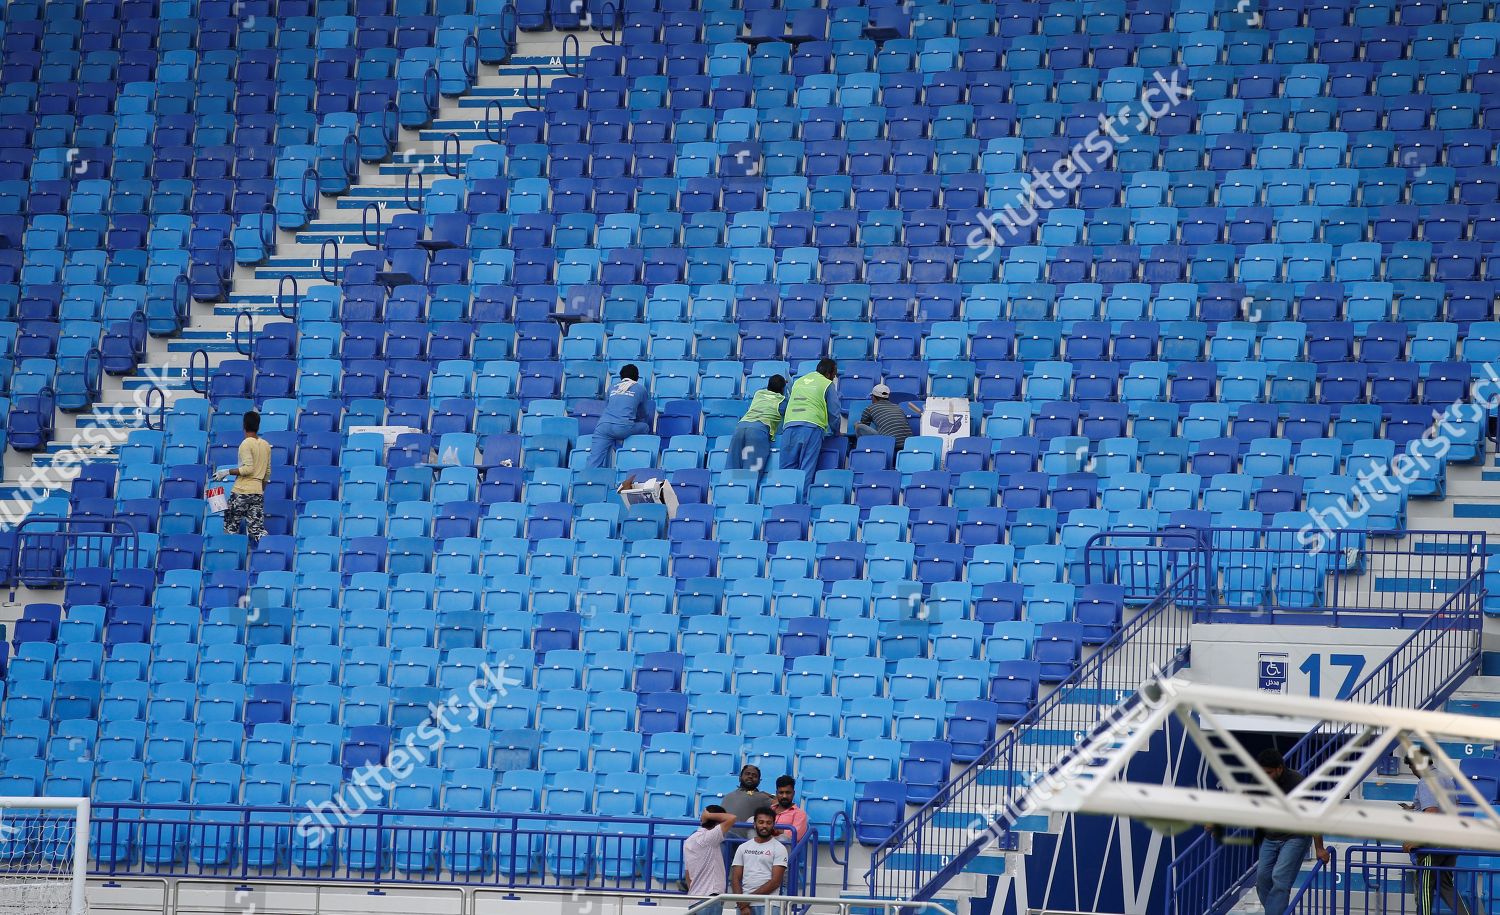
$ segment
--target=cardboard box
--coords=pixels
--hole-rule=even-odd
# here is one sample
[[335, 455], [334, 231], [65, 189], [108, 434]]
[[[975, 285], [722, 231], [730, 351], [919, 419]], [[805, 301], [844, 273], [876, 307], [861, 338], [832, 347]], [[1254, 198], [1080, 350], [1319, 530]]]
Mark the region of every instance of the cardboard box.
[[676, 518], [679, 502], [669, 481], [657, 478], [638, 483], [633, 475], [628, 477], [617, 489], [627, 510], [632, 506], [648, 504], [660, 504], [665, 505], [669, 521]]

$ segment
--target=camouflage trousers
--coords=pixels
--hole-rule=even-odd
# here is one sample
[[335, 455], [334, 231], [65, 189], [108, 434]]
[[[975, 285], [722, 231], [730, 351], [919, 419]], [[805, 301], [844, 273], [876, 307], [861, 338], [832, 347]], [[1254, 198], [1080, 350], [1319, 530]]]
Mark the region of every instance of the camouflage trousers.
[[240, 533], [241, 525], [245, 525], [247, 534], [252, 545], [265, 535], [264, 520], [264, 495], [258, 494], [230, 493], [227, 507], [223, 514], [224, 532], [234, 534]]

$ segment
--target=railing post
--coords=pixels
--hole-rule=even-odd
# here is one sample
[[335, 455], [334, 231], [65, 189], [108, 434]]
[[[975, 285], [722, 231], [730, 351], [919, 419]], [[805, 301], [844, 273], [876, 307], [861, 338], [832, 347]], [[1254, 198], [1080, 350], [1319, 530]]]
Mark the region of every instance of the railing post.
[[300, 285], [296, 277], [290, 274], [283, 274], [278, 280], [275, 304], [279, 314], [286, 320], [293, 320], [296, 316], [295, 312], [290, 311], [285, 301], [286, 295], [286, 285], [290, 283], [292, 297], [300, 300]]

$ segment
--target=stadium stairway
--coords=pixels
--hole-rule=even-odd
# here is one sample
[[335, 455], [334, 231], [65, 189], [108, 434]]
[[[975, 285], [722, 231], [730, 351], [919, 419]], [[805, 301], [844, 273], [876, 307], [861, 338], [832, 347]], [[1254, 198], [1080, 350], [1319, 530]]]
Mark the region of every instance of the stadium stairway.
[[[1057, 864], [1057, 841], [1039, 842], [1041, 836], [1066, 840], [1069, 817], [1042, 812], [1020, 818], [1004, 843], [991, 845], [965, 866], [933, 897], [961, 914], [987, 906], [993, 915], [1034, 910], [1047, 904], [1037, 901], [1044, 887], [1026, 887], [1027, 858], [1038, 851], [1052, 857], [1056, 879], [1092, 880], [1096, 877]], [[1488, 536], [1489, 570], [1500, 569], [1500, 455], [1492, 455], [1482, 464], [1448, 464], [1446, 498], [1411, 500], [1407, 524], [1410, 530], [1485, 532]], [[1480, 673], [1468, 679], [1442, 706], [1448, 712], [1500, 718], [1500, 576], [1491, 570], [1482, 643], [1484, 653]], [[1023, 762], [1012, 768], [993, 767], [980, 778], [981, 787], [1031, 778], [1053, 765], [1060, 748], [1076, 741], [1074, 734], [1048, 727], [1044, 720], [1034, 737], [1020, 747]], [[984, 821], [983, 807], [972, 800], [983, 791], [959, 792], [923, 834], [921, 844], [929, 848], [954, 848], [954, 835]], [[1397, 766], [1372, 774], [1360, 788], [1366, 800], [1410, 803], [1417, 781], [1404, 767]], [[1230, 908], [1229, 915], [1264, 915], [1253, 887]], [[1455, 759], [1497, 756], [1497, 748], [1455, 744], [1446, 748]], [[855, 848], [849, 872], [863, 874], [872, 860], [866, 849]], [[911, 855], [896, 854], [883, 865], [893, 871], [914, 870]], [[1351, 836], [1328, 836], [1327, 843], [1337, 848], [1368, 843]], [[1306, 882], [1315, 860], [1309, 856], [1297, 886]], [[1123, 678], [1105, 679], [1125, 691], [1133, 688]], [[1191, 681], [1194, 673], [1189, 665], [1179, 675]], [[965, 767], [956, 763], [951, 774], [958, 775]], [[1092, 695], [1079, 697], [1084, 703], [1094, 700]]]
[[[1046, 689], [1038, 697], [1039, 705], [1047, 705], [1050, 696], [1059, 700], [1018, 742], [1008, 763], [989, 766], [972, 783], [956, 791], [916, 839], [910, 840], [882, 863], [875, 896], [909, 897], [917, 885], [947, 860], [934, 853], [914, 854], [907, 848], [960, 849], [979, 833], [994, 812], [990, 801], [996, 794], [996, 787], [1032, 781], [1054, 765], [1062, 748], [1079, 743], [1084, 733], [1074, 729], [1097, 720], [1099, 711], [1127, 698], [1138, 687], [1139, 656], [1126, 650], [1103, 661], [1096, 688], [1075, 687], [1070, 694], [1053, 697]], [[993, 915], [1001, 915], [1017, 881], [1024, 883], [1028, 857], [1041, 850], [1036, 839], [1041, 836], [1061, 836], [1068, 826], [1065, 816], [1039, 811], [1019, 818], [1001, 843], [991, 843], [963, 866], [933, 898], [961, 915], [988, 906]], [[1135, 638], [1141, 643], [1163, 646], [1173, 643], [1179, 632], [1165, 613], [1140, 619], [1146, 610], [1136, 606], [1134, 616], [1127, 610], [1124, 627], [1138, 626]], [[865, 874], [874, 858], [857, 847], [852, 856], [851, 873]], [[1086, 648], [1080, 660], [1086, 665], [1102, 649]], [[1017, 913], [1027, 909], [1023, 896], [1015, 896]], [[955, 764], [951, 774], [958, 776], [967, 764]]]
[[[1500, 654], [1491, 650], [1485, 654], [1486, 673], [1472, 677], [1444, 704], [1443, 710], [1453, 713], [1500, 719]], [[1412, 803], [1418, 781], [1402, 764], [1373, 774], [1362, 783], [1359, 793], [1362, 800], [1384, 802], [1394, 805]], [[1264, 915], [1264, 909], [1252, 887], [1246, 891], [1228, 911], [1228, 915]], [[1459, 760], [1476, 756], [1494, 758], [1496, 748], [1474, 745], [1444, 745], [1448, 753]], [[1324, 840], [1331, 847], [1340, 848], [1371, 843], [1356, 837], [1331, 835]], [[1309, 879], [1315, 861], [1311, 856], [1304, 863], [1296, 885], [1301, 888]], [[1494, 639], [1500, 631], [1491, 617], [1486, 622], [1486, 642]], [[1479, 863], [1500, 867], [1500, 856], [1489, 856], [1479, 859]], [[1417, 911], [1415, 899], [1407, 895], [1404, 905], [1411, 911]], [[1362, 888], [1357, 882], [1350, 891], [1357, 892]]]
[[[1489, 535], [1490, 559], [1486, 567], [1495, 569], [1500, 552], [1500, 455], [1492, 455], [1484, 465], [1449, 464], [1446, 500], [1438, 501], [1413, 500], [1408, 518], [1413, 529], [1481, 531]], [[1486, 606], [1481, 673], [1468, 679], [1443, 705], [1444, 712], [1500, 719], [1500, 595], [1496, 595], [1492, 571]], [[1404, 766], [1397, 766], [1372, 774], [1359, 788], [1363, 800], [1403, 804], [1413, 802], [1417, 780]], [[1447, 752], [1456, 759], [1496, 756], [1496, 748], [1469, 744], [1445, 745]], [[1265, 915], [1254, 889], [1247, 890], [1230, 910], [1230, 915]], [[1327, 844], [1338, 847], [1367, 843], [1352, 836], [1327, 836]], [[1314, 864], [1310, 857], [1304, 864], [1297, 886], [1304, 885]], [[1500, 866], [1500, 858], [1489, 858], [1490, 863]], [[1408, 897], [1407, 904], [1415, 911], [1415, 902]]]
[[[526, 106], [522, 95], [530, 76], [532, 97], [541, 97], [534, 78], [540, 72], [542, 90], [565, 71], [560, 53], [565, 33], [558, 31], [517, 32], [517, 46], [509, 61], [498, 67], [481, 64], [474, 86], [466, 95], [444, 99], [432, 123], [420, 129], [403, 129], [398, 153], [385, 162], [361, 163], [360, 179], [343, 194], [320, 197], [318, 214], [302, 231], [278, 231], [276, 253], [258, 265], [236, 265], [228, 296], [214, 303], [191, 302], [191, 320], [184, 332], [168, 337], [148, 336], [146, 357], [134, 372], [121, 376], [105, 374], [100, 396], [88, 410], [77, 413], [59, 412], [53, 441], [40, 452], [5, 451], [0, 503], [21, 509], [30, 501], [25, 493], [66, 496], [71, 479], [66, 467], [113, 460], [131, 430], [146, 426], [146, 392], [154, 383], [165, 391], [169, 408], [174, 396], [193, 394], [188, 370], [195, 361], [196, 381], [202, 386], [205, 357], [209, 373], [225, 361], [243, 358], [258, 332], [269, 321], [295, 320], [297, 295], [287, 295], [279, 308], [277, 301], [284, 275], [295, 277], [300, 293], [323, 282], [323, 269], [336, 280], [340, 269], [354, 251], [371, 249], [363, 240], [365, 229], [374, 237], [397, 212], [407, 212], [402, 186], [409, 181], [413, 202], [421, 203], [417, 188], [446, 173], [440, 160], [447, 142], [449, 166], [461, 168], [474, 144], [485, 141], [485, 117], [505, 119]], [[12, 626], [27, 602], [56, 599], [50, 592], [31, 593], [21, 586], [12, 600], [0, 602], [0, 625]], [[574, 53], [582, 57], [601, 42], [596, 32], [569, 32], [580, 41]], [[380, 215], [363, 225], [360, 217], [369, 203], [379, 203]], [[337, 242], [338, 257], [321, 258], [327, 241]], [[25, 510], [34, 512], [46, 496]], [[235, 340], [237, 322], [242, 336]]]

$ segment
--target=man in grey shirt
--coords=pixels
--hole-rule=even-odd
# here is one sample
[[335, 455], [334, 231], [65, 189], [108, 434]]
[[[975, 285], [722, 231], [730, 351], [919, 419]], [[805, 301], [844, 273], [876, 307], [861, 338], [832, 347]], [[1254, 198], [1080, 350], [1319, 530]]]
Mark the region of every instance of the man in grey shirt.
[[[734, 815], [736, 822], [752, 822], [755, 811], [763, 807], [774, 806], [775, 798], [759, 789], [761, 774], [758, 766], [746, 764], [740, 772], [738, 789], [724, 796], [721, 802], [726, 811]], [[740, 829], [735, 834], [742, 838], [748, 837], [750, 830]]]
[[[1454, 867], [1458, 864], [1456, 853], [1421, 847], [1416, 842], [1403, 843], [1403, 849], [1412, 856], [1417, 867], [1416, 907], [1418, 915], [1433, 915], [1437, 910], [1436, 903], [1439, 895], [1455, 915], [1468, 915], [1469, 910], [1456, 887]], [[1422, 813], [1442, 813], [1436, 793], [1422, 775], [1433, 766], [1430, 755], [1423, 748], [1413, 748], [1405, 759], [1412, 773], [1420, 779], [1412, 809]], [[1439, 788], [1451, 798], [1460, 791], [1453, 777], [1438, 775]]]

